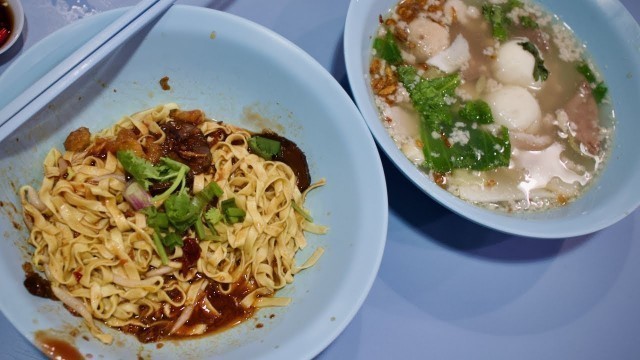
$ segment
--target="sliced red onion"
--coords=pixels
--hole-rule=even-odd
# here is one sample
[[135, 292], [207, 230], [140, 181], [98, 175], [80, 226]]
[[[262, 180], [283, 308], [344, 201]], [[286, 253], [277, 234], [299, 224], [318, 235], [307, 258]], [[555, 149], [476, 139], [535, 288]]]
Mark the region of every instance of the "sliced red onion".
[[27, 185], [26, 190], [26, 196], [29, 203], [41, 212], [43, 212], [47, 210], [46, 206], [41, 200], [38, 193], [37, 192], [33, 187]]
[[127, 201], [136, 211], [147, 207], [152, 205], [152, 201], [151, 197], [144, 189], [141, 185], [134, 181], [130, 181], [127, 185], [123, 195]]
[[184, 308], [181, 314], [174, 324], [169, 333], [170, 334], [172, 334], [183, 326], [190, 317], [194, 309], [194, 304], [190, 305], [189, 305]]
[[61, 175], [65, 173], [69, 165], [69, 162], [63, 158], [61, 156], [58, 160], [58, 163], [59, 171]]

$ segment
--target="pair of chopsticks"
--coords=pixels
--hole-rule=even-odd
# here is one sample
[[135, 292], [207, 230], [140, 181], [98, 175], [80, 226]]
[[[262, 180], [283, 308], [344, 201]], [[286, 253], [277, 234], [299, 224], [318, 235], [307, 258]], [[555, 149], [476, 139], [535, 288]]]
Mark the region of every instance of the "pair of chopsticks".
[[162, 14], [173, 4], [176, 0], [142, 0], [79, 48], [63, 61], [19, 95], [2, 109], [0, 111], [0, 142], [4, 139], [23, 123], [48, 104], [65, 89], [146, 25]]

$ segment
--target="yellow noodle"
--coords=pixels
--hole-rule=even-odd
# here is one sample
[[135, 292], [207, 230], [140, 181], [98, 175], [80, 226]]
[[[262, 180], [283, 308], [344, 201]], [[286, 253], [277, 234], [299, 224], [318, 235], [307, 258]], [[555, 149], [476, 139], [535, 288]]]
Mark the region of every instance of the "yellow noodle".
[[[49, 152], [43, 164], [45, 175], [37, 195], [40, 201], [35, 206], [29, 202], [29, 194], [35, 194], [32, 188], [22, 187], [20, 193], [25, 220], [30, 229], [29, 241], [34, 247], [32, 261], [36, 269], [45, 273], [53, 288], [66, 304], [80, 311], [92, 334], [105, 343], [112, 343], [112, 336], [104, 333], [94, 324], [94, 318], [109, 326], [120, 327], [131, 325], [144, 326], [137, 318], [158, 311], [168, 314], [171, 306], [191, 308], [209, 282], [218, 283], [223, 293], [230, 293], [235, 283], [248, 279], [256, 286], [240, 303], [246, 307], [285, 306], [291, 299], [270, 297], [291, 282], [297, 272], [314, 264], [323, 252], [319, 248], [300, 267], [295, 264], [295, 255], [306, 243], [303, 230], [325, 233], [327, 228], [310, 223], [293, 208], [293, 203], [303, 206], [308, 190], [302, 193], [297, 189], [294, 171], [283, 163], [265, 160], [248, 151], [248, 139], [252, 136], [248, 131], [231, 125], [208, 120], [198, 125], [205, 135], [221, 131], [228, 136], [211, 148], [213, 173], [195, 176], [194, 191], [200, 190], [213, 180], [224, 190], [220, 200], [235, 198], [236, 204], [247, 213], [243, 222], [232, 224], [219, 223], [214, 226], [218, 234], [212, 241], [200, 241], [201, 254], [194, 270], [185, 275], [180, 272], [181, 263], [174, 261], [182, 256], [182, 249], [177, 247], [168, 266], [163, 266], [158, 256], [144, 215], [135, 211], [122, 199], [124, 171], [114, 155], [109, 153], [105, 159], [94, 157], [85, 151], [60, 153], [56, 148]], [[168, 120], [170, 111], [179, 107], [175, 104], [166, 104], [125, 117], [112, 127], [99, 132], [92, 139], [116, 136], [120, 128], [137, 129], [142, 143], [157, 137], [156, 143], [164, 142], [165, 136], [160, 125]], [[194, 281], [195, 272], [205, 275], [205, 279]], [[169, 296], [167, 292], [180, 293], [179, 297]], [[323, 179], [309, 189], [325, 184]], [[212, 313], [218, 313], [209, 302]]]

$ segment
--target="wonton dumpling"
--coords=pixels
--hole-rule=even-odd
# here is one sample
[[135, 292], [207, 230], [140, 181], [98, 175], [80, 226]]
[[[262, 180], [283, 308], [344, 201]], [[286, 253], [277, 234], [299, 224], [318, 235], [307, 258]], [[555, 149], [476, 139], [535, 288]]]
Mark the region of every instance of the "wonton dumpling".
[[518, 44], [524, 40], [513, 40], [502, 44], [498, 50], [496, 60], [493, 65], [494, 75], [498, 81], [506, 85], [515, 85], [525, 87], [531, 87], [536, 85], [536, 81], [533, 77], [533, 72], [535, 65], [535, 59], [533, 55]]
[[408, 40], [416, 45], [413, 50], [413, 54], [418, 62], [425, 62], [428, 58], [449, 47], [450, 42], [448, 30], [440, 24], [424, 18], [417, 18], [410, 22], [408, 27], [409, 31]]
[[471, 58], [468, 41], [461, 35], [458, 35], [451, 46], [435, 55], [426, 62], [430, 65], [435, 66], [446, 73], [452, 73], [462, 68], [468, 63]]
[[524, 131], [538, 123], [541, 118], [541, 110], [537, 100], [525, 88], [517, 86], [505, 86], [485, 96], [486, 101], [490, 106], [494, 120], [498, 124], [506, 126], [510, 130]]

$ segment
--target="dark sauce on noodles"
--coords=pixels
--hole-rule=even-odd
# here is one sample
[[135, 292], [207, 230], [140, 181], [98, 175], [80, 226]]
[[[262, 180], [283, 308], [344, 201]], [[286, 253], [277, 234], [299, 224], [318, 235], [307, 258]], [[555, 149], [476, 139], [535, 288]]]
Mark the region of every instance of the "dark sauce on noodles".
[[[194, 337], [190, 332], [194, 327], [204, 325], [206, 328], [203, 333], [195, 336], [211, 334], [234, 326], [251, 317], [255, 313], [255, 308], [245, 308], [240, 305], [240, 301], [254, 289], [253, 282], [245, 280], [231, 285], [232, 290], [226, 294], [222, 292], [221, 287], [226, 286], [215, 282], [209, 283], [204, 292], [206, 297], [214, 308], [218, 311], [218, 315], [213, 313], [204, 305], [204, 298], [197, 301], [192, 314], [183, 326], [174, 333], [169, 335], [169, 331], [184, 309], [184, 307], [172, 307], [168, 317], [162, 310], [145, 316], [141, 316], [136, 319], [147, 325], [146, 327], [131, 325], [120, 328], [123, 332], [135, 335], [141, 343], [157, 342], [163, 340], [190, 338]], [[166, 293], [172, 298], [179, 301], [182, 295], [178, 291]], [[197, 275], [192, 281], [196, 281], [202, 277]]]
[[265, 131], [259, 134], [262, 137], [268, 138], [279, 142], [281, 146], [281, 150], [279, 154], [276, 154], [273, 160], [282, 162], [288, 165], [293, 171], [297, 179], [297, 187], [301, 192], [305, 190], [310, 186], [311, 182], [310, 172], [309, 169], [305, 154], [294, 142], [273, 132]]

